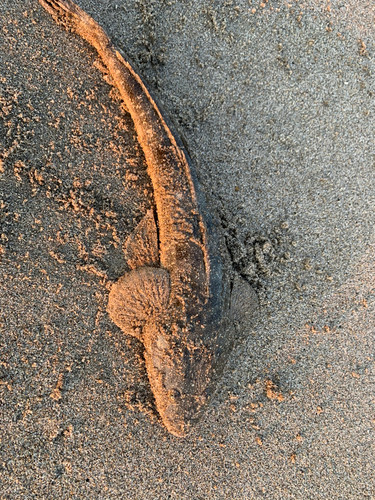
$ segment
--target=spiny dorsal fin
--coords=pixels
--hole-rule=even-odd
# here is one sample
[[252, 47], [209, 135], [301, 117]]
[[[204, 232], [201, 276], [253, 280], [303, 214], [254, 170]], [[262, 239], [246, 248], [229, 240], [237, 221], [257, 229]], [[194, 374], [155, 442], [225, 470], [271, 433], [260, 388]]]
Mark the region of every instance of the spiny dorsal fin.
[[148, 210], [145, 216], [131, 234], [127, 238], [123, 245], [123, 249], [128, 266], [132, 269], [145, 266], [155, 267], [159, 267], [159, 255], [158, 234], [154, 214], [152, 210]]

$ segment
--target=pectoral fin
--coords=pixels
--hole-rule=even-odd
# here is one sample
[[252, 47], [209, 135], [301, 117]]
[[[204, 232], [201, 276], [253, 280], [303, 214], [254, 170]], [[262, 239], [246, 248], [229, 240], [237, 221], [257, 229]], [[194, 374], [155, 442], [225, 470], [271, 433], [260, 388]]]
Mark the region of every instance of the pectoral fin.
[[249, 283], [243, 278], [237, 275], [234, 278], [231, 296], [230, 313], [233, 320], [238, 321], [243, 321], [251, 318], [254, 312], [258, 305], [258, 299], [256, 293]]
[[124, 333], [133, 335], [143, 341], [142, 335], [144, 326], [149, 322], [154, 323], [168, 310], [170, 291], [170, 280], [168, 271], [159, 268], [145, 267], [141, 267], [127, 273], [118, 280], [111, 288], [107, 310], [112, 320]]
[[123, 249], [128, 266], [132, 269], [145, 266], [154, 267], [159, 267], [159, 249], [157, 228], [154, 215], [153, 210], [149, 210], [133, 232], [127, 238], [123, 245]]

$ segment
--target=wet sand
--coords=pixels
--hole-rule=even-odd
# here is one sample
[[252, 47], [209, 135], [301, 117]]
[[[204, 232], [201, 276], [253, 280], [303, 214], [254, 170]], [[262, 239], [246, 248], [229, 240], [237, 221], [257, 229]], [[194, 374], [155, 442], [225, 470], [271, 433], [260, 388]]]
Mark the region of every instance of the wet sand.
[[185, 139], [204, 192], [220, 212], [235, 262], [245, 253], [253, 257], [246, 274], [258, 292], [260, 306], [252, 321], [242, 326], [247, 339], [234, 351], [209, 411], [190, 435], [182, 439], [169, 435], [158, 419], [144, 366], [141, 346], [133, 338], [124, 336], [106, 314], [109, 287], [127, 268], [120, 245], [153, 203], [152, 188], [130, 118], [105, 74], [94, 51], [79, 37], [60, 28], [35, 0], [20, 2], [0, 2], [0, 240], [0, 499], [8, 499], [283, 499], [375, 499], [375, 475], [373, 471], [375, 418], [374, 355], [375, 264], [374, 227], [375, 188], [374, 163], [374, 8], [354, 2], [247, 2], [81, 1], [76, 2], [102, 24], [114, 42], [124, 50], [161, 101]]

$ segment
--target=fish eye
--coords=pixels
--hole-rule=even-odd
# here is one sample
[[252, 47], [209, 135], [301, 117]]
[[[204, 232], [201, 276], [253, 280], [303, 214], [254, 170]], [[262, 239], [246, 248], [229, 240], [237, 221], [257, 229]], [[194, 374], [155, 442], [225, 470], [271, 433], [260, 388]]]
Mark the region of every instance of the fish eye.
[[173, 398], [180, 398], [181, 396], [181, 392], [176, 388], [172, 388], [169, 392], [170, 397]]

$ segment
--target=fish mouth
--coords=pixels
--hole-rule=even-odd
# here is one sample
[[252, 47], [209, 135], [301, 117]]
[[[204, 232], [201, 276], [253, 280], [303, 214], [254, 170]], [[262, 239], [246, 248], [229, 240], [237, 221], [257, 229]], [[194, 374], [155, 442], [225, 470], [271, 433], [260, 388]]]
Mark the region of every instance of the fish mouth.
[[181, 401], [171, 401], [165, 408], [163, 412], [163, 422], [168, 431], [175, 436], [180, 437], [186, 437], [190, 432], [192, 428], [201, 418], [208, 403], [208, 398], [204, 395], [189, 395], [181, 396]]
[[208, 399], [205, 393], [199, 395], [195, 394], [181, 394], [176, 397], [175, 393], [176, 389], [168, 392], [168, 404], [161, 410], [164, 424], [169, 432], [178, 437], [186, 437], [190, 432], [194, 424], [201, 418], [208, 403]]
[[203, 395], [183, 394], [176, 395], [177, 390], [167, 391], [163, 394], [154, 385], [154, 392], [156, 405], [166, 428], [170, 433], [177, 437], [186, 437], [190, 432], [194, 424], [199, 420], [203, 413], [208, 401]]

